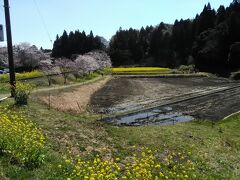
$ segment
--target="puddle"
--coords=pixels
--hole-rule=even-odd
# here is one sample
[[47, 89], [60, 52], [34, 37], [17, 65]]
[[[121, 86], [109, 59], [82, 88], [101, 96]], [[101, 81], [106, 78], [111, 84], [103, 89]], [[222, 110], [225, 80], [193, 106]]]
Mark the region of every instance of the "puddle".
[[174, 112], [172, 108], [170, 107], [163, 107], [161, 108], [156, 108], [149, 110], [130, 114], [116, 117], [114, 118], [109, 118], [103, 119], [103, 121], [117, 125], [137, 126], [146, 125], [173, 125], [177, 123], [190, 121], [194, 119], [192, 116], [186, 115], [183, 114], [178, 112]]

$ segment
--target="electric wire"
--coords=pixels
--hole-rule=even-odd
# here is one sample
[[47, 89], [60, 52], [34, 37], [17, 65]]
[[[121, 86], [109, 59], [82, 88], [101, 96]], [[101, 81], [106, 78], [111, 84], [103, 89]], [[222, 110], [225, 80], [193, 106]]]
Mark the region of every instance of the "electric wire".
[[46, 32], [51, 43], [52, 43], [52, 39], [46, 24], [43, 16], [38, 5], [36, 0], [33, 0], [34, 3], [37, 10], [39, 16], [42, 22], [42, 24]]

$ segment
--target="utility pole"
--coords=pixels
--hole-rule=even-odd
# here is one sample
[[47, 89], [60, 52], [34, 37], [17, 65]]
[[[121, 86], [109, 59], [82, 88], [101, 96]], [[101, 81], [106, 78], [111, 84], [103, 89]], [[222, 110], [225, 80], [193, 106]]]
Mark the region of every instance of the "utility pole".
[[8, 55], [9, 68], [10, 76], [11, 93], [12, 98], [13, 97], [15, 93], [15, 83], [16, 85], [15, 72], [14, 64], [13, 53], [12, 43], [11, 26], [10, 17], [9, 6], [9, 2], [8, 0], [4, 0], [5, 17], [6, 25], [7, 39]]

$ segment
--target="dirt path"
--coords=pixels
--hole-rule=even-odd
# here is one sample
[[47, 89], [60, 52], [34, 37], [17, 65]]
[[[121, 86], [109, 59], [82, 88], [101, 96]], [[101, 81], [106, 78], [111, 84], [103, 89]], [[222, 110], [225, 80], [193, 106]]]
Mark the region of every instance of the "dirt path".
[[[93, 94], [104, 86], [111, 78], [112, 77], [105, 77], [107, 78], [90, 83], [79, 86], [80, 85], [69, 86], [65, 87], [66, 91], [65, 92], [63, 88], [61, 88], [62, 92], [55, 94], [57, 95], [50, 96], [50, 106], [58, 110], [63, 111], [79, 113], [86, 111], [88, 105]], [[49, 96], [47, 95], [43, 95], [38, 98], [46, 104], [49, 104]], [[42, 90], [38, 90], [38, 92], [44, 92], [49, 91], [49, 89], [46, 89]], [[73, 89], [69, 90], [69, 88], [70, 87]], [[56, 90], [56, 89], [52, 89], [52, 90]], [[57, 90], [61, 90], [59, 89], [57, 89]]]
[[33, 93], [46, 92], [58, 90], [63, 90], [67, 88], [73, 88], [78, 87], [82, 85], [85, 85], [96, 82], [102, 79], [102, 77], [99, 77], [95, 78], [86, 82], [74, 83], [75, 84], [66, 85], [62, 85], [51, 87], [37, 89], [32, 92]]

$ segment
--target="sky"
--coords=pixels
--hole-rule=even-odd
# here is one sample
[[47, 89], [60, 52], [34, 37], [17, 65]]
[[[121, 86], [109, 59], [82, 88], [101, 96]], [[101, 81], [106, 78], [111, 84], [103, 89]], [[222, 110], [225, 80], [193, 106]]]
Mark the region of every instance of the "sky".
[[[95, 36], [96, 35], [102, 36], [109, 40], [121, 26], [123, 29], [134, 28], [139, 29], [143, 26], [152, 25], [154, 26], [162, 22], [173, 24], [176, 19], [183, 19], [194, 18], [196, 14], [201, 12], [205, 4], [210, 3], [212, 8], [216, 9], [221, 5], [228, 6], [233, 0], [9, 0], [10, 4], [10, 8], [13, 44], [18, 44], [22, 42], [28, 42], [39, 47], [48, 48], [52, 48], [52, 46], [57, 34], [61, 35], [63, 30], [72, 31], [79, 30], [88, 33], [92, 30]], [[3, 2], [3, 0], [0, 0], [0, 24], [5, 25]], [[0, 46], [6, 45], [6, 42], [0, 42]]]

